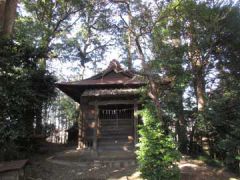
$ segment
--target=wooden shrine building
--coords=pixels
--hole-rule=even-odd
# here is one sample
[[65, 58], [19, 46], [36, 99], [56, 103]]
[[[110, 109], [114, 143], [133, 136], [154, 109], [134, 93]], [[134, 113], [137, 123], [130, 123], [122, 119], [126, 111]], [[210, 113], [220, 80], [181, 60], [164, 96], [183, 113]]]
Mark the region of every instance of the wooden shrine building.
[[138, 139], [137, 132], [138, 118], [134, 112], [138, 111], [139, 103], [139, 89], [146, 83], [131, 71], [125, 70], [121, 67], [118, 61], [112, 60], [107, 68], [102, 72], [87, 79], [79, 81], [57, 83], [58, 88], [80, 104], [80, 116], [78, 124], [79, 127], [78, 148], [91, 148], [98, 151], [105, 150], [132, 150]]

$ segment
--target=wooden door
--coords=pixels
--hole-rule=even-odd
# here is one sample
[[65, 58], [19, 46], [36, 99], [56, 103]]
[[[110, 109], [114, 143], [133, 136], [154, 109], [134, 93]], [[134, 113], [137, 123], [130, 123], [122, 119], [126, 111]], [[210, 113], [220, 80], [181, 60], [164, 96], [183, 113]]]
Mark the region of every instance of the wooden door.
[[98, 140], [98, 144], [99, 148], [104, 149], [109, 149], [113, 150], [117, 149], [128, 150], [132, 149], [133, 144], [134, 140], [134, 106], [132, 105], [101, 105], [103, 106], [99, 106], [99, 125], [100, 135]]

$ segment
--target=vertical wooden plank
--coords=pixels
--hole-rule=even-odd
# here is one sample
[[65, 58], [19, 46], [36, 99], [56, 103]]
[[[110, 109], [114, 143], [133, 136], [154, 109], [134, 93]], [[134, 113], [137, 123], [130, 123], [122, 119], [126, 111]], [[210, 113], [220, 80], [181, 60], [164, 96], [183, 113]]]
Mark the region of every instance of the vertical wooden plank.
[[95, 103], [95, 113], [94, 124], [93, 139], [93, 150], [97, 150], [97, 138], [98, 124], [98, 107], [96, 101]]
[[134, 144], [136, 145], [138, 142], [138, 131], [137, 133], [138, 126], [137, 128], [138, 124], [138, 117], [137, 113], [138, 109], [138, 104], [134, 103]]
[[78, 129], [79, 133], [78, 134], [78, 145], [77, 149], [79, 149], [77, 150], [85, 148], [84, 143], [84, 121], [82, 111], [81, 105], [79, 105], [78, 109], [79, 113], [78, 120]]

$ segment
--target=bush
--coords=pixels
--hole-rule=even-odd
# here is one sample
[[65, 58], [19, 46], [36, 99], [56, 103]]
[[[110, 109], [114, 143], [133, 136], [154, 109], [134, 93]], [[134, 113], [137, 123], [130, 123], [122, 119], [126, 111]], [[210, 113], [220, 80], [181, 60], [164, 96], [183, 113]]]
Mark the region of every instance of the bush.
[[6, 120], [2, 122], [0, 118], [0, 161], [6, 161], [16, 159], [22, 158], [21, 157], [22, 154], [19, 153], [17, 144], [16, 143], [18, 136], [21, 136], [20, 131], [21, 130], [16, 129], [16, 124], [12, 122]]
[[148, 107], [141, 111], [141, 113], [143, 120], [143, 124], [140, 129], [139, 134], [140, 132], [140, 137], [139, 148], [137, 151], [137, 158], [142, 177], [145, 179], [169, 180], [176, 180], [180, 178], [180, 172], [175, 162], [180, 159], [180, 154], [177, 150], [176, 145], [173, 139], [170, 135], [165, 135], [162, 129], [161, 125], [160, 120], [156, 118], [156, 113], [152, 110], [155, 108], [150, 108]]

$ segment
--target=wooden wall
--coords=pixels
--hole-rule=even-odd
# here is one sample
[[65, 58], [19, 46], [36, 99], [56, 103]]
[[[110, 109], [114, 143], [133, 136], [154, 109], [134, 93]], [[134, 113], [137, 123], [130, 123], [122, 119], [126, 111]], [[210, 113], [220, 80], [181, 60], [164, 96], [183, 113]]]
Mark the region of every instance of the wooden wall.
[[95, 149], [97, 148], [97, 136], [98, 132], [97, 127], [99, 122], [98, 121], [98, 105], [113, 103], [111, 104], [118, 103], [137, 104], [137, 100], [136, 97], [131, 97], [127, 96], [129, 97], [114, 97], [116, 98], [110, 97], [81, 97], [80, 104], [81, 114], [79, 126], [80, 130], [79, 136], [80, 142], [78, 143], [83, 145], [79, 145], [79, 148], [85, 148], [87, 147]]

